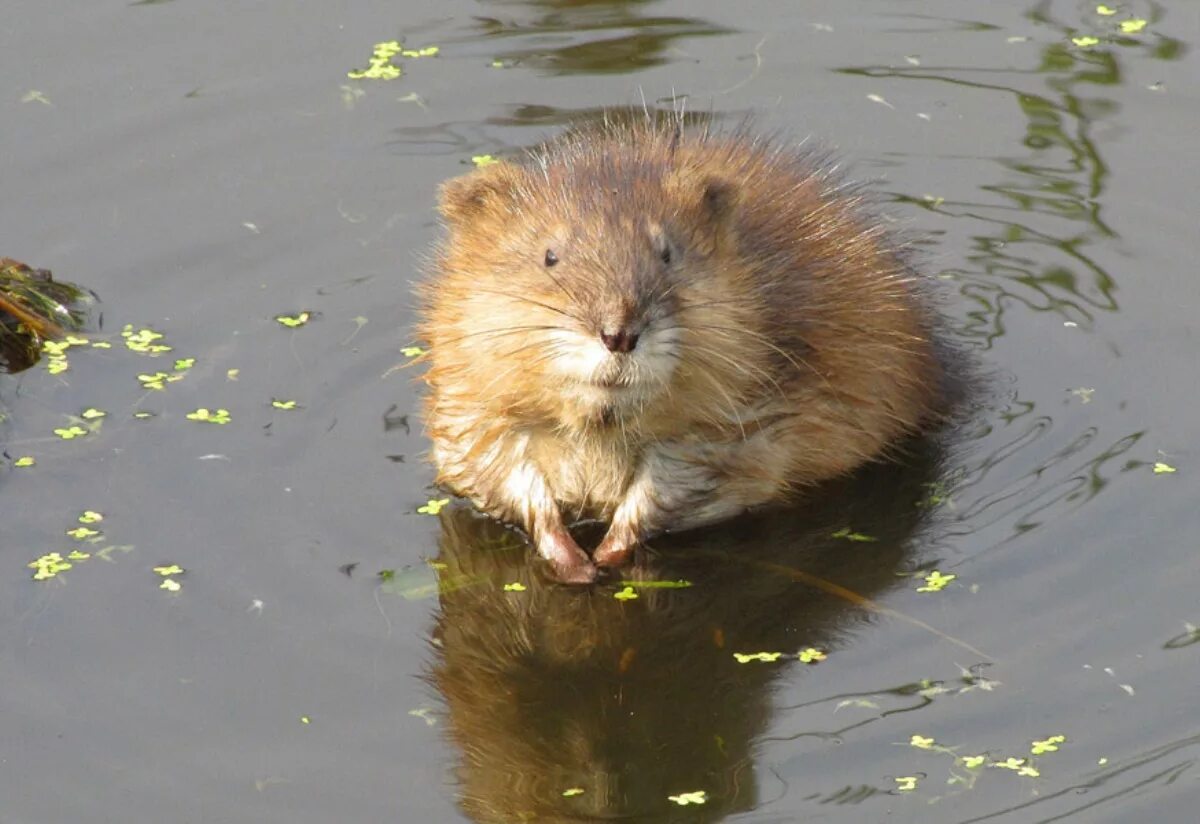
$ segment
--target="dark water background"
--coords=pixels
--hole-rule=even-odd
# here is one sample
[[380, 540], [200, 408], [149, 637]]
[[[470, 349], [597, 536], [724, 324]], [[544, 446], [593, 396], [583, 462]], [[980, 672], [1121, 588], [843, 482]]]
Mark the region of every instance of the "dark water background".
[[[1197, 605], [1197, 160], [1200, 6], [1186, 1], [1117, 4], [1107, 18], [1092, 3], [788, 2], [204, 3], [8, 3], [0, 30], [0, 252], [93, 287], [102, 298], [101, 348], [71, 348], [69, 372], [1, 376], [0, 821], [7, 823], [453, 821], [621, 817], [636, 821], [1192, 821], [1200, 798]], [[926, 268], [945, 279], [952, 325], [996, 373], [993, 395], [938, 468], [874, 472], [793, 515], [664, 544], [660, 575], [693, 580], [690, 590], [644, 590], [636, 602], [548, 587], [510, 535], [463, 512], [436, 518], [416, 512], [431, 497], [411, 371], [402, 371], [418, 257], [436, 235], [432, 204], [437, 182], [469, 169], [471, 156], [515, 151], [602, 107], [641, 102], [659, 107], [675, 97], [722, 120], [754, 112], [764, 124], [833, 144], [922, 244]], [[31, 581], [30, 561], [77, 544], [64, 533], [85, 509], [105, 514], [91, 557], [51, 581]], [[377, 41], [441, 47], [436, 58], [398, 59], [406, 74], [393, 81], [350, 80]], [[1067, 741], [1032, 762], [1039, 777], [989, 765], [971, 771], [956, 756], [1020, 757], [1053, 734]], [[124, 324], [162, 331], [173, 350], [154, 359], [123, 347]], [[52, 434], [90, 406], [109, 413], [94, 433], [68, 442]], [[184, 379], [147, 392], [136, 377], [196, 357]], [[938, 594], [915, 591], [932, 569], [959, 576]], [[159, 590], [161, 564], [185, 566], [179, 593]], [[185, 419], [197, 407], [229, 409], [224, 427]], [[737, 664], [732, 652], [785, 651], [781, 662]], [[306, 309], [320, 315], [291, 332], [272, 317]], [[668, 795], [706, 790], [705, 806], [676, 807]], [[812, 667], [793, 656], [810, 645], [829, 654]], [[876, 542], [830, 537], [848, 526]], [[873, 602], [865, 605], [820, 583], [829, 581]], [[1131, 17], [1149, 21], [1140, 33], [1118, 30]], [[918, 734], [954, 751], [910, 746]]]

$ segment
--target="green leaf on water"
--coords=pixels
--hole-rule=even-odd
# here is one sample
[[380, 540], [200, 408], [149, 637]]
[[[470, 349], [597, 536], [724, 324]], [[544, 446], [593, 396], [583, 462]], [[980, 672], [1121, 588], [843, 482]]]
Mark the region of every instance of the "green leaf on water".
[[683, 579], [676, 580], [629, 580], [623, 581], [623, 584], [628, 587], [651, 589], [652, 588], [670, 589], [681, 588], [688, 588], [693, 586], [693, 582]]
[[733, 653], [733, 656], [737, 662], [742, 664], [749, 663], [753, 661], [766, 662], [773, 662], [777, 661], [782, 657], [783, 653], [779, 652], [758, 652], [756, 653]]
[[1031, 742], [1031, 755], [1041, 755], [1050, 752], [1055, 752], [1059, 749], [1058, 745], [1064, 743], [1067, 737], [1060, 734], [1051, 736], [1044, 740]]
[[302, 311], [294, 315], [281, 314], [274, 317], [275, 321], [288, 328], [297, 328], [303, 326], [309, 322], [312, 316], [311, 312], [307, 311]]
[[954, 574], [943, 574], [936, 570], [925, 576], [925, 585], [917, 588], [917, 592], [925, 593], [942, 591], [941, 590], [958, 577]]
[[440, 499], [431, 499], [425, 504], [417, 508], [417, 512], [421, 514], [436, 515], [446, 506], [450, 503], [450, 498], [444, 498]]
[[54, 552], [41, 556], [26, 566], [35, 570], [33, 580], [46, 580], [54, 577], [73, 566], [70, 562], [64, 560], [60, 553]]
[[849, 527], [845, 527], [831, 534], [831, 537], [845, 539], [852, 542], [874, 542], [879, 540], [875, 537], [856, 532], [852, 532]]
[[190, 420], [221, 425], [229, 423], [231, 419], [230, 412], [226, 409], [220, 409], [210, 410], [206, 408], [199, 408], [193, 412], [186, 414], [186, 418]]

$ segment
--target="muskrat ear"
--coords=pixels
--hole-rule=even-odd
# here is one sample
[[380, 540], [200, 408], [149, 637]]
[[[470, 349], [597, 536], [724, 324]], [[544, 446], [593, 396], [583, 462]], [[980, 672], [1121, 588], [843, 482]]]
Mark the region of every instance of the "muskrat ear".
[[488, 165], [475, 171], [444, 182], [440, 187], [438, 207], [441, 214], [452, 225], [458, 225], [470, 220], [485, 210], [512, 199], [516, 191], [519, 174], [519, 168], [513, 164], [500, 161]]
[[739, 192], [737, 186], [731, 181], [725, 178], [717, 176], [707, 176], [701, 182], [701, 195], [703, 209], [715, 223], [722, 223], [732, 215], [739, 199]]

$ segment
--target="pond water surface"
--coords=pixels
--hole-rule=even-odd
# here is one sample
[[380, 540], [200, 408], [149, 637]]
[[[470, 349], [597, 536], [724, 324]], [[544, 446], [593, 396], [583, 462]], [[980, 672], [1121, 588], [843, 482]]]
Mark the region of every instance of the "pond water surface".
[[[303, 3], [88, 2], [11, 4], [0, 32], [0, 252], [93, 288], [102, 299], [87, 341], [67, 350], [68, 370], [0, 376], [0, 495], [5, 511], [0, 557], [0, 821], [15, 824], [78, 822], [552, 821], [621, 818], [632, 821], [1193, 821], [1200, 791], [1197, 511], [1197, 161], [1200, 8], [1193, 3], [756, 2]], [[580, 118], [643, 101], [651, 108], [681, 106], [732, 123], [752, 112], [764, 126], [833, 146], [921, 246], [922, 265], [943, 282], [953, 335], [977, 353], [990, 386], [963, 432], [904, 468], [881, 468], [824, 492], [799, 511], [663, 542], [649, 575], [692, 587], [576, 590], [548, 584], [516, 535], [455, 505], [438, 513], [416, 407], [410, 288], [437, 227], [432, 207], [438, 182], [469, 169], [474, 156], [517, 152]], [[438, 54], [394, 57], [398, 79], [351, 79], [379, 41]], [[71, 569], [34, 581], [31, 561], [75, 551]], [[957, 578], [922, 593], [933, 572]], [[276, 316], [310, 318], [289, 329]]]

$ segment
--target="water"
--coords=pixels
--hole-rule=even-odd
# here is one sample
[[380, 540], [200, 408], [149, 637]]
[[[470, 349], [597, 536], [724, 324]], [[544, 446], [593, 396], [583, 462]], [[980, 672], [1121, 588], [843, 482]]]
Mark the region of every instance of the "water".
[[[104, 298], [94, 347], [69, 349], [69, 371], [0, 377], [6, 515], [0, 577], [0, 786], [6, 822], [506, 820], [625, 815], [629, 820], [1046, 821], [1192, 820], [1197, 778], [1195, 547], [1195, 235], [1196, 7], [1184, 2], [1121, 5], [1108, 17], [1086, 3], [574, 3], [322, 4], [261, 3], [220, 8], [178, 2], [20, 4], [1, 31], [0, 153], [4, 175], [0, 252], [93, 288]], [[437, 182], [469, 169], [471, 156], [517, 151], [579, 116], [643, 100], [735, 120], [751, 112], [767, 127], [833, 144], [921, 245], [924, 268], [944, 277], [955, 335], [978, 350], [993, 389], [953, 446], [904, 471], [884, 470], [827, 493], [801, 512], [664, 543], [656, 574], [692, 588], [640, 590], [635, 601], [548, 587], [512, 535], [453, 507], [436, 518], [416, 511], [433, 498], [409, 360], [412, 279], [436, 229], [432, 208]], [[403, 58], [398, 80], [350, 80], [378, 41], [440, 47], [437, 57]], [[93, 554], [53, 580], [31, 581], [31, 560], [76, 549]], [[173, 349], [154, 358], [125, 347], [124, 325], [160, 331]], [[94, 432], [70, 441], [55, 436], [91, 407], [108, 412]], [[104, 514], [94, 543], [65, 536], [86, 509]], [[1013, 769], [993, 766], [1059, 734], [1067, 740]], [[932, 571], [958, 576], [939, 593], [917, 592]], [[186, 419], [198, 408], [229, 410], [227, 425]], [[137, 377], [161, 371], [184, 378], [147, 390]], [[308, 310], [312, 322], [290, 331], [273, 318]], [[733, 653], [784, 652], [779, 660], [738, 663]], [[173, 594], [154, 567], [184, 567]], [[703, 790], [706, 804], [680, 806], [667, 797]], [[795, 656], [811, 646], [828, 657], [810, 665]], [[1120, 34], [1120, 22], [1141, 18], [1144, 30]], [[957, 757], [986, 755], [974, 770]]]

